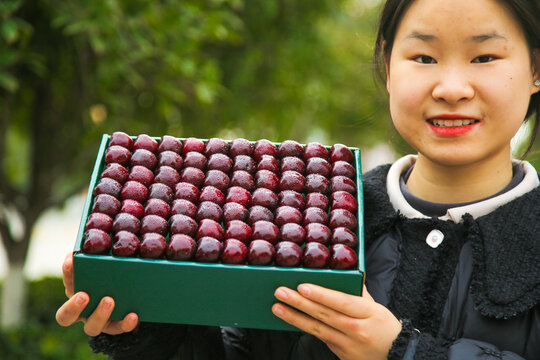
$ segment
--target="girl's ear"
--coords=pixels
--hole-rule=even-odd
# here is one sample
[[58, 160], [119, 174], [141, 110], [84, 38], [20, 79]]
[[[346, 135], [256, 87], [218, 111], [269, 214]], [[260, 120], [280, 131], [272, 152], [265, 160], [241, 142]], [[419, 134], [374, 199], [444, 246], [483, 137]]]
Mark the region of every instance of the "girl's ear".
[[540, 86], [537, 86], [538, 82], [540, 82], [540, 49], [536, 49], [534, 50], [533, 51], [532, 61], [533, 71], [533, 80], [534, 84], [533, 85], [532, 94], [534, 94], [540, 91]]
[[389, 90], [389, 63], [390, 59], [388, 54], [386, 52], [386, 41], [383, 41], [382, 46], [382, 50], [383, 58], [385, 66], [386, 82], [386, 88], [388, 92]]

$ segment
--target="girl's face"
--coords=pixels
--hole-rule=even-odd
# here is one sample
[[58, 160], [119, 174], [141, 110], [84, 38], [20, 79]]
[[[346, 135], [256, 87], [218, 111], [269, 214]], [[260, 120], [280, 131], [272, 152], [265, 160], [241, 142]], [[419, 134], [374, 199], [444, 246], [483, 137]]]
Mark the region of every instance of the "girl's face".
[[524, 120], [531, 94], [540, 89], [533, 84], [536, 77], [530, 59], [530, 52], [519, 24], [508, 10], [495, 0], [416, 0], [406, 12], [398, 28], [387, 69], [387, 88], [389, 92], [391, 114], [395, 126], [404, 139], [429, 161], [444, 166], [468, 165], [495, 159], [510, 160], [510, 141]]

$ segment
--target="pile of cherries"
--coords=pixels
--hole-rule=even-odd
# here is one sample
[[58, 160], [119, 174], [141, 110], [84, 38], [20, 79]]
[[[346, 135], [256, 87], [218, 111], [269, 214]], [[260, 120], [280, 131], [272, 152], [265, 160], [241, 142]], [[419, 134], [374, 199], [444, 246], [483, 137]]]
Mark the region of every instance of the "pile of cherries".
[[83, 251], [89, 254], [111, 254], [117, 256], [207, 262], [219, 262], [228, 264], [272, 265], [290, 267], [353, 269], [357, 266], [357, 255], [354, 250], [358, 247], [357, 229], [356, 171], [353, 165], [354, 155], [346, 145], [336, 144], [329, 149], [315, 141], [304, 145], [292, 140], [287, 140], [278, 145], [264, 139], [253, 142], [240, 138], [228, 142], [216, 137], [206, 141], [196, 138], [181, 139], [165, 135], [158, 140], [145, 134], [133, 138], [122, 132], [116, 132], [111, 135], [104, 159], [106, 165], [93, 191], [93, 206], [85, 227]]

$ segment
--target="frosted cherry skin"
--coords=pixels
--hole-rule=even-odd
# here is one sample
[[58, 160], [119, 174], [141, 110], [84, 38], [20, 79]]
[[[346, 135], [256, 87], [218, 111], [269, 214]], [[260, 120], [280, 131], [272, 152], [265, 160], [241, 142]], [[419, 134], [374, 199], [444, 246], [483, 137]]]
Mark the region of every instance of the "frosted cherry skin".
[[99, 213], [103, 213], [108, 215], [113, 218], [114, 218], [119, 211], [121, 206], [121, 202], [113, 196], [108, 194], [99, 194], [94, 199], [94, 203], [92, 208], [92, 212]]
[[112, 227], [113, 232], [116, 233], [120, 231], [128, 231], [136, 234], [139, 232], [141, 225], [141, 221], [136, 217], [128, 213], [118, 213], [114, 219]]
[[228, 202], [223, 205], [223, 221], [226, 223], [233, 220], [238, 220], [245, 221], [249, 217], [249, 212], [246, 207], [241, 204], [233, 202]]
[[138, 148], [140, 149], [135, 150], [131, 156], [130, 163], [131, 168], [136, 165], [144, 166], [153, 171], [156, 166], [158, 161], [156, 155], [148, 150], [142, 148]]
[[223, 245], [220, 241], [214, 238], [210, 237], [201, 237], [197, 242], [197, 248], [195, 254], [195, 260], [201, 262], [217, 262], [221, 256]]
[[156, 215], [161, 217], [165, 219], [169, 218], [171, 212], [171, 208], [169, 204], [162, 199], [152, 198], [147, 201], [145, 207], [145, 215]]
[[85, 232], [83, 238], [83, 252], [90, 254], [107, 254], [110, 250], [112, 245], [112, 241], [109, 234], [99, 229], [90, 229]]
[[151, 258], [155, 259], [162, 258], [165, 253], [167, 245], [165, 237], [163, 235], [155, 233], [147, 233], [142, 235], [142, 239], [140, 248], [139, 253], [142, 258]]
[[304, 155], [303, 157], [306, 162], [309, 158], [318, 157], [328, 160], [329, 156], [329, 152], [328, 149], [321, 144], [316, 142], [310, 142], [305, 145], [304, 150]]
[[113, 219], [109, 215], [102, 213], [91, 213], [88, 218], [85, 226], [85, 230], [94, 229], [98, 229], [102, 230], [107, 233], [110, 233], [113, 223]]
[[232, 220], [227, 223], [224, 238], [227, 239], [233, 238], [243, 242], [244, 244], [248, 244], [251, 240], [252, 236], [252, 228], [247, 224], [243, 221], [239, 220]]
[[171, 236], [168, 246], [166, 250], [166, 258], [172, 260], [186, 261], [192, 259], [195, 253], [197, 246], [195, 240], [191, 237], [187, 235], [183, 234], [175, 234]]
[[280, 158], [291, 157], [295, 157], [302, 158], [304, 153], [304, 149], [302, 145], [296, 141], [292, 140], [285, 140], [279, 145], [278, 150], [278, 155]]
[[274, 220], [274, 215], [271, 210], [265, 207], [257, 205], [255, 205], [250, 208], [248, 217], [247, 222], [251, 225], [255, 222], [259, 220], [275, 221]]
[[139, 149], [144, 149], [149, 151], [153, 153], [156, 153], [159, 146], [158, 142], [147, 134], [141, 134], [136, 137], [136, 138], [133, 145], [133, 151], [135, 151]]
[[246, 139], [242, 138], [237, 138], [232, 140], [230, 144], [229, 155], [234, 158], [235, 157], [241, 155], [252, 156], [254, 147], [252, 143]]
[[143, 184], [139, 182], [135, 181], [127, 181], [123, 186], [121, 193], [121, 200], [130, 199], [137, 201], [142, 204], [146, 201], [149, 192], [147, 187]]
[[117, 131], [112, 133], [110, 138], [109, 147], [115, 145], [116, 145], [127, 148], [130, 151], [133, 147], [134, 140], [127, 134], [124, 132]]
[[178, 214], [182, 214], [190, 217], [194, 219], [196, 215], [197, 210], [197, 206], [195, 204], [188, 200], [184, 199], [174, 199], [171, 205], [171, 215]]
[[177, 214], [176, 215], [172, 215], [169, 221], [170, 223], [170, 233], [174, 235], [178, 233], [185, 234], [194, 237], [197, 231], [198, 225], [196, 221], [190, 217], [185, 215]]
[[112, 252], [113, 256], [126, 257], [134, 257], [138, 255], [140, 247], [140, 242], [137, 236], [131, 232], [125, 231], [120, 231], [114, 235], [114, 244], [112, 247]]
[[192, 151], [203, 153], [204, 151], [205, 145], [203, 141], [199, 139], [192, 137], [188, 138], [186, 138], [183, 143], [182, 155], [184, 155], [184, 156], [188, 153]]
[[278, 195], [270, 189], [264, 188], [258, 188], [252, 193], [251, 202], [252, 205], [256, 205], [263, 206], [273, 211], [278, 205], [279, 199]]
[[180, 176], [178, 172], [173, 168], [169, 166], [161, 166], [157, 171], [154, 180], [157, 183], [163, 183], [167, 185], [172, 189], [174, 188], [176, 184], [180, 181]]
[[279, 228], [272, 222], [263, 220], [259, 220], [252, 224], [252, 239], [262, 239], [267, 241], [274, 245], [278, 242], [279, 236]]
[[145, 215], [141, 220], [140, 234], [151, 233], [158, 233], [164, 236], [168, 233], [169, 229], [167, 220], [157, 215]]
[[148, 192], [148, 198], [150, 199], [155, 198], [160, 199], [168, 203], [171, 203], [174, 198], [174, 194], [172, 189], [167, 185], [162, 183], [154, 183], [149, 187]]
[[233, 168], [232, 166], [232, 171], [242, 170], [247, 172], [251, 174], [254, 174], [257, 170], [257, 165], [253, 158], [247, 155], [239, 155], [234, 158]]
[[164, 151], [159, 153], [158, 158], [158, 166], [169, 166], [173, 168], [178, 171], [182, 171], [181, 170], [183, 166], [184, 162], [181, 156], [178, 154], [174, 152], [170, 151]]
[[108, 147], [105, 153], [105, 164], [113, 163], [117, 163], [123, 166], [126, 166], [130, 164], [131, 154], [130, 150], [122, 146], [114, 145]]
[[179, 154], [181, 151], [183, 146], [181, 141], [178, 139], [172, 136], [168, 135], [163, 135], [160, 140], [159, 145], [157, 150], [160, 154], [161, 153], [165, 151], [171, 151]]
[[199, 188], [193, 184], [188, 182], [180, 182], [175, 185], [175, 199], [185, 199], [197, 205], [200, 193]]
[[248, 250], [246, 245], [242, 241], [232, 238], [225, 240], [223, 247], [223, 251], [221, 257], [222, 263], [227, 264], [243, 264], [246, 262]]
[[228, 156], [224, 154], [220, 153], [218, 153], [211, 155], [208, 159], [207, 166], [207, 170], [218, 170], [222, 171], [227, 174], [230, 172], [233, 166], [233, 162], [231, 158]]
[[290, 241], [295, 243], [301, 245], [305, 242], [306, 234], [304, 227], [299, 224], [293, 223], [287, 223], [282, 225], [280, 229], [280, 237], [281, 241]]
[[198, 229], [195, 236], [197, 240], [204, 237], [211, 237], [216, 239], [222, 242], [224, 235], [224, 230], [221, 225], [217, 222], [211, 219], [204, 219], [199, 222]]
[[101, 194], [108, 194], [118, 198], [120, 197], [122, 189], [122, 184], [115, 180], [111, 178], [101, 178], [96, 185], [93, 191], [94, 196]]
[[129, 171], [123, 166], [117, 163], [110, 163], [108, 164], [107, 164], [104, 170], [101, 175], [101, 178], [110, 178], [115, 180], [121, 184], [125, 183], [125, 181], [127, 181], [129, 175]]

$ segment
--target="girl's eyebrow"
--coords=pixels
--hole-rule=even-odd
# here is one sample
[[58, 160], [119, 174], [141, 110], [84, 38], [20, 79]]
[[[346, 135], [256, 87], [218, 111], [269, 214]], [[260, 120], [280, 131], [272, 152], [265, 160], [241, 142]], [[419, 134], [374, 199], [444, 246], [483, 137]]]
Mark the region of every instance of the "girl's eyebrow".
[[[487, 33], [478, 35], [474, 35], [468, 38], [467, 41], [477, 43], [481, 43], [490, 40], [507, 40], [507, 38], [500, 34], [495, 31]], [[426, 42], [432, 42], [440, 40], [437, 36], [429, 34], [422, 33], [417, 31], [413, 31], [405, 37], [405, 40], [413, 39], [416, 40], [420, 40]]]

